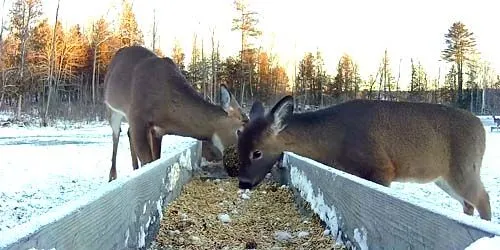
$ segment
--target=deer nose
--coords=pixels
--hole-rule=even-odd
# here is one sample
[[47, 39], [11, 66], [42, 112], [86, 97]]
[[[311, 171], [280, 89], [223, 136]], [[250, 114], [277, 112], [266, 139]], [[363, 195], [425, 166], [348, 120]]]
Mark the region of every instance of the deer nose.
[[239, 188], [242, 189], [251, 189], [253, 185], [251, 184], [253, 183], [240, 181], [239, 184]]

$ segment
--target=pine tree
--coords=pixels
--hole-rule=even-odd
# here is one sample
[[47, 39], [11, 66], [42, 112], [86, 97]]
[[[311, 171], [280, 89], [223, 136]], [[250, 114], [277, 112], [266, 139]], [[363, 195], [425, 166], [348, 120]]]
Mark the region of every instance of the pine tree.
[[255, 38], [259, 37], [262, 33], [257, 27], [258, 21], [258, 13], [249, 9], [248, 3], [244, 0], [235, 0], [234, 5], [237, 12], [237, 17], [233, 19], [232, 25], [233, 23], [232, 31], [237, 30], [241, 31], [241, 49], [240, 54], [241, 78], [241, 90], [240, 103], [244, 103], [243, 99], [245, 95], [246, 78], [246, 74], [248, 74], [249, 83], [247, 84], [251, 87], [252, 77], [254, 68], [254, 64], [246, 59], [252, 58], [248, 55], [256, 54], [252, 47], [252, 43], [251, 38]]
[[448, 32], [445, 36], [446, 48], [442, 52], [442, 58], [448, 62], [455, 63], [457, 72], [457, 99], [455, 102], [456, 106], [465, 109], [467, 108], [467, 104], [464, 100], [463, 95], [463, 67], [467, 61], [469, 61], [471, 54], [475, 51], [476, 41], [473, 36], [474, 34], [467, 29], [463, 23], [459, 22], [455, 22], [448, 30]]

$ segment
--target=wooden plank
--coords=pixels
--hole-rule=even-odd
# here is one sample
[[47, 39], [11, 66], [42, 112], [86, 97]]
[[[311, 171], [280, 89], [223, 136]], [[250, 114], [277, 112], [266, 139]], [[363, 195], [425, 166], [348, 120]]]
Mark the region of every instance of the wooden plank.
[[460, 212], [447, 214], [441, 210], [431, 206], [425, 206], [399, 199], [395, 194], [398, 190], [391, 189], [354, 176], [292, 153], [286, 152], [280, 169], [283, 181], [291, 186], [302, 198], [308, 202], [316, 214], [330, 227], [333, 237], [337, 238], [336, 231], [340, 233], [346, 244], [353, 244], [359, 249], [463, 249], [479, 238], [500, 235], [500, 225], [466, 215]]
[[[198, 168], [201, 160], [201, 142], [196, 142], [191, 146], [169, 158], [163, 157], [137, 170], [128, 177], [121, 177], [100, 189], [95, 193], [85, 196], [51, 215], [46, 215], [46, 219], [54, 216], [60, 218], [43, 225], [36, 230], [22, 234], [16, 242], [7, 243], [5, 249], [28, 249], [32, 248], [41, 249], [131, 249], [145, 249], [154, 239], [159, 229], [160, 221], [163, 215], [161, 210], [179, 195], [182, 187], [191, 178], [193, 168]], [[64, 211], [69, 211], [62, 215], [53, 215]]]

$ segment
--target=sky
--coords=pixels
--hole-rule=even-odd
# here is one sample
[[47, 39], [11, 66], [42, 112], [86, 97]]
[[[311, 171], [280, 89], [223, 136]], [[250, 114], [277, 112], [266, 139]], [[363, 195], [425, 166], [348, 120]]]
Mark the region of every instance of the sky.
[[[494, 0], [476, 0], [473, 5], [464, 0], [422, 0], [418, 1], [386, 0], [351, 0], [347, 1], [325, 0], [290, 1], [284, 0], [248, 0], [250, 8], [258, 12], [260, 21], [258, 26], [263, 32], [263, 37], [256, 43], [267, 50], [271, 50], [279, 55], [280, 63], [286, 67], [291, 78], [293, 71], [293, 66], [307, 51], [314, 52], [318, 49], [322, 52], [328, 71], [334, 75], [336, 66], [342, 54], [347, 53], [358, 63], [361, 74], [366, 79], [370, 73], [375, 75], [386, 47], [390, 58], [393, 73], [396, 77], [401, 66], [401, 77], [400, 82], [404, 87], [409, 80], [410, 58], [421, 62], [428, 73], [435, 78], [440, 71], [442, 85], [444, 73], [450, 65], [440, 61], [441, 50], [445, 47], [444, 36], [453, 22], [461, 21], [473, 32], [477, 42], [477, 47], [482, 59], [488, 61], [495, 72], [500, 73], [500, 35], [498, 31], [500, 16], [494, 11], [499, 9]], [[133, 6], [139, 24], [145, 36], [146, 45], [150, 45], [153, 16], [153, 9], [156, 8], [160, 40], [159, 47], [169, 56], [175, 40], [179, 41], [189, 61], [193, 35], [197, 33], [198, 39], [204, 38], [205, 48], [210, 49], [210, 31], [215, 28], [215, 34], [221, 45], [222, 56], [235, 55], [240, 47], [240, 35], [235, 31], [231, 31], [232, 21], [236, 14], [232, 0], [135, 0]], [[61, 0], [60, 19], [66, 25], [77, 23], [84, 25], [103, 15], [113, 20], [120, 9], [121, 0]], [[50, 20], [54, 20], [57, 0], [43, 0], [44, 10]], [[6, 7], [10, 8], [12, 0], [7, 0]]]

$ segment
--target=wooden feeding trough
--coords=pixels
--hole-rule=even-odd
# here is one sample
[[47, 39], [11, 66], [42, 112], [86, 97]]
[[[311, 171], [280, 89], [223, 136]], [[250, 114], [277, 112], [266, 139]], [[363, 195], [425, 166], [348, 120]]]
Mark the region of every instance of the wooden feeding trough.
[[[425, 207], [397, 198], [394, 194], [395, 190], [375, 184], [292, 153], [286, 152], [281, 164], [273, 170], [274, 181], [288, 186], [295, 195], [295, 201], [298, 207], [307, 206], [322, 222], [331, 233], [331, 237], [348, 249], [354, 246], [359, 249], [463, 249], [480, 238], [500, 235], [500, 226], [496, 224], [461, 214], [449, 217], [439, 210]], [[131, 176], [121, 177], [98, 190], [51, 213], [40, 217], [23, 227], [19, 227], [10, 235], [0, 235], [0, 249], [148, 249], [155, 240], [160, 228], [161, 221], [166, 219], [162, 212], [179, 197], [186, 183], [190, 182], [200, 169], [201, 155], [201, 142], [197, 142], [169, 158], [163, 156], [159, 159], [136, 171]], [[210, 246], [200, 246], [199, 249], [211, 249]], [[313, 245], [304, 249], [316, 249]]]

